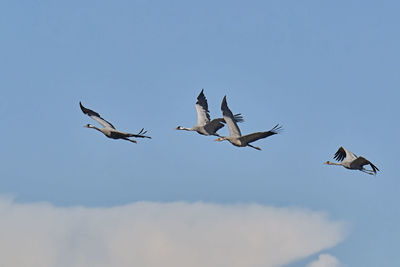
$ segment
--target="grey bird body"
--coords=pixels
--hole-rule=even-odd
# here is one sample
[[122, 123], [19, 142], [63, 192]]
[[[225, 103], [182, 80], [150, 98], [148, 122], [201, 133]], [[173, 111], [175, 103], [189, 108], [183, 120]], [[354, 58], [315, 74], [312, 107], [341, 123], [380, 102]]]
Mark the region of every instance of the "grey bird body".
[[95, 129], [101, 132], [107, 137], [113, 139], [123, 139], [131, 142], [136, 143], [136, 140], [129, 139], [129, 137], [144, 138], [152, 138], [148, 136], [143, 135], [148, 131], [141, 130], [138, 134], [134, 134], [123, 132], [116, 130], [114, 126], [109, 122], [102, 118], [98, 113], [94, 111], [84, 107], [80, 101], [80, 107], [83, 113], [87, 115], [98, 122], [103, 126], [103, 128], [99, 128], [95, 126], [90, 124], [86, 124], [85, 127]]
[[[204, 94], [204, 90], [203, 88], [198, 96], [197, 101], [195, 105], [197, 113], [197, 124], [190, 128], [186, 128], [181, 126], [177, 126], [176, 130], [194, 131], [202, 135], [209, 136], [211, 135], [218, 136], [220, 135], [216, 132], [220, 129], [224, 127], [225, 123], [224, 118], [218, 118], [211, 120], [209, 113], [207, 100]], [[243, 122], [243, 117], [239, 114], [234, 114], [234, 118], [236, 122]]]
[[[379, 169], [373, 164], [365, 158], [361, 156], [359, 157], [342, 146], [341, 146], [335, 154], [333, 158], [340, 162], [336, 163], [328, 161], [324, 164], [331, 165], [335, 165], [342, 166], [348, 169], [353, 170], [359, 170], [366, 173], [373, 175], [375, 175], [378, 170], [379, 172]], [[372, 169], [373, 170], [370, 170], [363, 167], [366, 165], [370, 165]]]
[[258, 132], [242, 136], [241, 132], [234, 118], [233, 114], [227, 105], [226, 96], [222, 100], [221, 108], [223, 115], [223, 117], [226, 122], [229, 129], [230, 135], [216, 139], [216, 141], [221, 141], [228, 140], [232, 144], [239, 147], [244, 147], [248, 146], [261, 151], [261, 148], [250, 145], [251, 143], [260, 139], [268, 137], [277, 134], [282, 128], [278, 124], [274, 126], [271, 130], [263, 132]]

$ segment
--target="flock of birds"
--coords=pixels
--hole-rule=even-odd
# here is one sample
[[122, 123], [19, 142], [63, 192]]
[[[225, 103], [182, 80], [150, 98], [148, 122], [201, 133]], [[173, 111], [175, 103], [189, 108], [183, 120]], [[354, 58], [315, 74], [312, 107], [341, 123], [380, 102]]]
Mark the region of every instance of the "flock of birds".
[[[204, 94], [203, 89], [198, 96], [197, 101], [195, 105], [197, 113], [197, 124], [190, 128], [179, 126], [175, 130], [194, 131], [202, 135], [219, 137], [214, 141], [221, 141], [228, 140], [233, 146], [244, 147], [248, 146], [258, 150], [262, 148], [251, 145], [252, 142], [277, 134], [282, 131], [282, 127], [278, 124], [268, 131], [258, 132], [242, 135], [237, 123], [243, 122], [243, 116], [239, 113], [234, 115], [227, 105], [226, 95], [224, 96], [221, 107], [223, 117], [211, 120], [208, 108], [207, 100]], [[152, 138], [144, 134], [148, 133], [143, 128], [136, 134], [118, 131], [112, 124], [104, 119], [96, 112], [83, 106], [80, 101], [80, 107], [83, 113], [95, 120], [104, 127], [100, 128], [87, 123], [84, 127], [95, 129], [103, 133], [106, 137], [114, 139], [123, 139], [137, 144], [136, 140], [129, 138]], [[328, 161], [324, 164], [331, 165], [338, 165], [353, 170], [358, 170], [373, 175], [379, 170], [376, 166], [362, 156], [358, 157], [344, 147], [340, 147], [333, 157], [339, 162], [336, 163]], [[216, 132], [227, 124], [229, 131], [229, 136], [221, 136]], [[363, 167], [370, 164], [371, 170]]]

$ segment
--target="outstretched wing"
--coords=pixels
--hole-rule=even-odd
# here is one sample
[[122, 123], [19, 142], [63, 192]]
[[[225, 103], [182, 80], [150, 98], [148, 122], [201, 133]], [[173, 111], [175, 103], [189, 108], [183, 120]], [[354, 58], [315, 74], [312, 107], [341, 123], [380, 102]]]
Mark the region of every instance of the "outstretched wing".
[[109, 122], [104, 119], [96, 112], [92, 110], [86, 108], [79, 102], [82, 112], [98, 122], [104, 127], [106, 128], [106, 127], [114, 129], [116, 128]]
[[210, 116], [209, 113], [207, 100], [204, 94], [204, 89], [202, 89], [202, 90], [199, 95], [198, 95], [196, 104], [195, 105], [197, 113], [197, 126], [203, 126], [207, 124], [210, 120]]
[[222, 114], [223, 112], [223, 117], [227, 125], [228, 125], [230, 136], [235, 137], [240, 137], [241, 135], [240, 129], [239, 128], [236, 122], [235, 117], [227, 105], [226, 96], [224, 96], [221, 106]]
[[359, 166], [361, 167], [365, 165], [370, 165], [372, 169], [372, 171], [376, 174], [377, 170], [378, 172], [379, 170], [376, 166], [366, 159], [363, 157], [361, 156], [359, 157], [351, 163], [353, 165], [358, 167]]
[[246, 135], [241, 137], [240, 139], [247, 143], [250, 143], [258, 140], [261, 139], [277, 134], [281, 131], [282, 131], [282, 127], [277, 124], [271, 130], [263, 132], [258, 132]]
[[337, 161], [344, 162], [350, 162], [355, 160], [356, 158], [357, 160], [357, 156], [342, 146], [341, 146], [335, 154], [334, 157]]

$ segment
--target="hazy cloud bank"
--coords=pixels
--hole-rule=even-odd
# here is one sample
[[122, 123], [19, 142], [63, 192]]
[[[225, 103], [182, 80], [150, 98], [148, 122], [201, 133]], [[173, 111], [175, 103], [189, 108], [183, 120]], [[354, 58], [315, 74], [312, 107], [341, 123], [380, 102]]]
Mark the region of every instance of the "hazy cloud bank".
[[316, 261], [314, 261], [307, 265], [307, 267], [338, 267], [342, 266], [339, 261], [338, 259], [331, 255], [327, 254], [321, 254]]
[[[343, 223], [329, 220], [324, 214], [295, 208], [279, 208], [257, 205], [220, 205], [214, 204], [177, 202], [173, 203], [138, 202], [128, 205], [108, 208], [56, 207], [47, 203], [19, 204], [10, 199], [2, 198], [0, 202], [0, 266], [15, 267], [35, 266], [46, 267], [98, 267], [107, 266], [130, 267], [134, 266], [147, 267], [205, 267], [237, 267], [280, 266], [305, 257], [334, 246], [345, 238], [345, 228]], [[309, 266], [323, 266], [313, 263]]]

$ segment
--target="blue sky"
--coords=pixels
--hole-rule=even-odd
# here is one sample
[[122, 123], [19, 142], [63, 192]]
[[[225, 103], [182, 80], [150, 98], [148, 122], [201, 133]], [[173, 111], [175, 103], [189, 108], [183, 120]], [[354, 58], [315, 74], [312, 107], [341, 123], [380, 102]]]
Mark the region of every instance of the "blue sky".
[[[2, 122], [0, 185], [2, 195], [13, 196], [16, 203], [50, 203], [56, 207], [114, 207], [143, 201], [169, 203], [177, 201], [222, 204], [255, 204], [285, 208], [292, 207], [326, 213], [332, 221], [344, 221], [348, 226], [348, 233], [344, 240], [324, 252], [333, 255], [345, 266], [394, 266], [400, 264], [398, 249], [400, 216], [398, 207], [400, 182], [396, 174], [398, 142], [399, 87], [400, 35], [398, 11], [400, 6], [396, 1], [251, 1], [245, 3], [241, 1], [69, 1], [64, 3], [49, 1], [2, 1], [0, 5], [0, 74], [0, 118]], [[190, 128], [196, 121], [194, 102], [203, 87], [212, 117], [221, 116], [220, 105], [224, 94], [233, 113], [242, 113], [246, 122], [240, 125], [243, 134], [269, 129], [278, 123], [283, 125], [284, 133], [254, 143], [264, 151], [235, 147], [226, 142], [213, 142], [215, 138], [173, 130], [179, 124]], [[98, 112], [120, 130], [138, 132], [143, 126], [154, 139], [138, 140], [138, 144], [108, 139], [99, 133], [81, 126], [94, 122], [80, 111], [78, 101]], [[363, 155], [382, 170], [375, 177], [338, 167], [322, 165], [343, 145], [358, 155]], [[286, 266], [305, 266], [319, 255], [314, 254]], [[220, 133], [227, 134], [225, 127]]]

